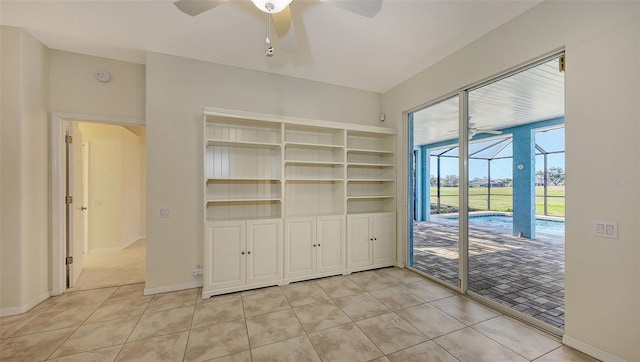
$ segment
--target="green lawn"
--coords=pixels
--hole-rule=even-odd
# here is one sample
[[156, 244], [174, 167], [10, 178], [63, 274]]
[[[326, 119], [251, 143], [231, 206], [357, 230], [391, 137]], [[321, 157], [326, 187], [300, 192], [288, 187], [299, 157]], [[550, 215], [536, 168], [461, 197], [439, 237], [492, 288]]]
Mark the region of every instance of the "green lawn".
[[[513, 211], [512, 200], [512, 195], [513, 191], [512, 187], [495, 187], [491, 189], [491, 211], [504, 211], [508, 212]], [[549, 186], [548, 189], [547, 211], [548, 215], [557, 216], [564, 216], [565, 210], [564, 186]], [[458, 207], [458, 195], [459, 191], [457, 187], [441, 187], [441, 208], [443, 212], [456, 212]], [[469, 207], [471, 211], [488, 210], [487, 205], [487, 188], [469, 188]], [[536, 188], [536, 214], [544, 215], [544, 208], [543, 187], [540, 186]], [[431, 186], [431, 207], [433, 211], [436, 207], [436, 202], [437, 188]]]

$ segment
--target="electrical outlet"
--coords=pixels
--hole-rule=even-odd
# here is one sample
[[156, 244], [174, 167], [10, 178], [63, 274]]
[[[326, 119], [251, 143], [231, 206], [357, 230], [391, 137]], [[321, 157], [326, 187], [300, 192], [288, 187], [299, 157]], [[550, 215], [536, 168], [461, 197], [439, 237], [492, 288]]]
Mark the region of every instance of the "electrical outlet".
[[203, 274], [203, 269], [201, 265], [196, 265], [196, 266], [192, 271], [192, 275], [197, 277], [198, 276], [202, 276]]
[[159, 216], [162, 218], [166, 218], [170, 217], [170, 209], [168, 208], [160, 208], [159, 212]]

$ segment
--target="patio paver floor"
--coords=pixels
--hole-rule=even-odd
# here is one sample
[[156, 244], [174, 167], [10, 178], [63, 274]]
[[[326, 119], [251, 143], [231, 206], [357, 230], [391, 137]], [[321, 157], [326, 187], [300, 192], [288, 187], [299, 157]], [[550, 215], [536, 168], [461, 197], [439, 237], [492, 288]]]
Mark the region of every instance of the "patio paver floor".
[[[469, 290], [561, 329], [564, 329], [564, 239], [557, 237], [540, 235], [532, 240], [505, 234], [492, 233], [471, 228], [469, 230]], [[454, 285], [458, 283], [458, 226], [430, 222], [414, 222], [414, 267], [424, 272]]]

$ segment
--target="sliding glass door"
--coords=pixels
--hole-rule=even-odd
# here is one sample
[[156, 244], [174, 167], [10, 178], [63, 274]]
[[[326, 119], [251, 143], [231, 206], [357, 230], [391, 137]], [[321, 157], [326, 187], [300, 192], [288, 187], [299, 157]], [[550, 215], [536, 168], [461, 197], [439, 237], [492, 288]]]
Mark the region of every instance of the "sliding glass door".
[[412, 230], [409, 234], [412, 239], [410, 250], [409, 265], [455, 287], [459, 287], [459, 245], [458, 214], [460, 203], [459, 191], [458, 122], [459, 101], [457, 95], [411, 114], [413, 144], [411, 148], [411, 173], [413, 201], [413, 210], [410, 216]]
[[410, 266], [473, 297], [555, 332], [564, 329], [564, 74], [558, 68], [560, 54], [540, 61], [496, 79], [462, 91], [455, 96], [436, 102], [409, 115], [411, 185]]

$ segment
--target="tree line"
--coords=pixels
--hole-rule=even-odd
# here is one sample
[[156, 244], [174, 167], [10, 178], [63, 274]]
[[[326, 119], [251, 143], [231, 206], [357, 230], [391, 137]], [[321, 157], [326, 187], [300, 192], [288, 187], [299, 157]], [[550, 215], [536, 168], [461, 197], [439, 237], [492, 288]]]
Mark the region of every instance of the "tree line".
[[[558, 166], [549, 167], [546, 175], [541, 169], [536, 172], [536, 180], [540, 179], [542, 183], [546, 176], [547, 181], [556, 186], [564, 184], [565, 178], [565, 172], [563, 168]], [[451, 174], [452, 175], [447, 175], [441, 179], [440, 185], [446, 187], [454, 187], [459, 185], [459, 179], [457, 175]], [[431, 175], [430, 180], [430, 186], [438, 186], [438, 180], [436, 176]], [[506, 178], [502, 179], [491, 179], [494, 181], [500, 181], [506, 184], [511, 184], [512, 180], [511, 178]], [[473, 182], [481, 180], [480, 178], [475, 178], [469, 182]]]

